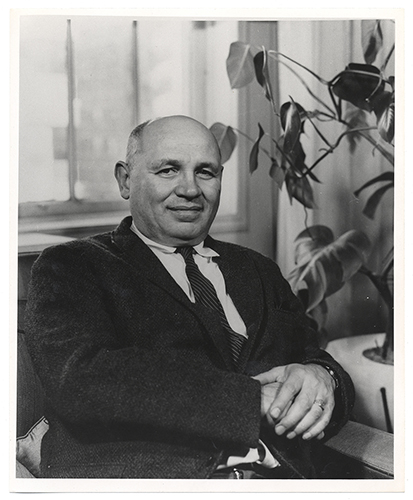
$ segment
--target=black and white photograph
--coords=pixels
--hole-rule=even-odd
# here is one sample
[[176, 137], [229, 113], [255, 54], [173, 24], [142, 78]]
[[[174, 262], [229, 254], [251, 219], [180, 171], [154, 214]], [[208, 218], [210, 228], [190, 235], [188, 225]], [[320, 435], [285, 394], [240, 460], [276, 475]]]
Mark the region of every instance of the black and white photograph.
[[150, 492], [154, 491], [281, 492], [404, 492], [404, 339], [401, 237], [397, 189], [403, 182], [402, 127], [403, 9], [351, 9], [335, 14], [331, 11], [263, 12], [148, 13], [138, 9], [53, 9], [11, 10], [12, 145], [10, 167], [16, 183], [15, 293], [11, 295], [10, 370], [10, 492]]

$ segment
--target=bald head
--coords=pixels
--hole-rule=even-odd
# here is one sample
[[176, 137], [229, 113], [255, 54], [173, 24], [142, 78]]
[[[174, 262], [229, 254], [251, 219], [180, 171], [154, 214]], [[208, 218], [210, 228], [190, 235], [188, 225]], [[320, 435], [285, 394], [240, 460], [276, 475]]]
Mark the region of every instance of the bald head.
[[183, 115], [172, 115], [174, 116], [161, 117], [146, 121], [137, 126], [130, 134], [127, 146], [126, 161], [131, 167], [135, 162], [135, 157], [145, 151], [145, 139], [152, 135], [154, 139], [158, 138], [162, 138], [169, 134], [173, 134], [176, 140], [183, 140], [189, 135], [199, 134], [197, 136], [203, 136], [205, 141], [216, 151], [221, 159], [220, 149], [215, 137], [206, 126], [194, 119]]

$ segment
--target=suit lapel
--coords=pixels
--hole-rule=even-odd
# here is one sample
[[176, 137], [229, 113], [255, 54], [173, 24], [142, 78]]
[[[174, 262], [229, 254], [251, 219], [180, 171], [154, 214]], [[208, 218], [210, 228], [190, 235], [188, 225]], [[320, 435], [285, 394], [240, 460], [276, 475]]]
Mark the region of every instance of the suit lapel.
[[185, 293], [172, 277], [149, 247], [136, 235], [130, 229], [132, 218], [128, 217], [123, 220], [119, 226], [112, 234], [112, 242], [118, 247], [121, 252], [123, 260], [131, 267], [131, 272], [137, 273], [147, 279], [153, 284], [172, 296], [178, 301], [201, 321], [219, 352], [227, 368], [231, 369], [232, 362], [225, 335], [223, 334], [221, 325], [218, 316], [208, 313], [203, 307], [191, 302]]
[[122, 258], [131, 268], [132, 272], [136, 272], [170, 294], [179, 296], [176, 298], [181, 299], [187, 296], [181, 289], [156, 256], [146, 244], [136, 235], [129, 229], [132, 221], [131, 217], [127, 217], [112, 234], [112, 240], [121, 252]]

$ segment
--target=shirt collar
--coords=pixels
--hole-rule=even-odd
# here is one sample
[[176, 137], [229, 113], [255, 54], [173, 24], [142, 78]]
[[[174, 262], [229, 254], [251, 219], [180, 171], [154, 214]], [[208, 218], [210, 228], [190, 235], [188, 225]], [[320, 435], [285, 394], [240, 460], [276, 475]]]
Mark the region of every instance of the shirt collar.
[[[151, 248], [160, 250], [164, 253], [168, 254], [172, 254], [176, 252], [176, 247], [167, 246], [154, 241], [148, 238], [139, 231], [132, 220], [131, 230], [146, 244]], [[204, 241], [193, 247], [196, 252], [203, 257], [208, 258], [219, 257], [218, 253], [212, 249], [204, 245]]]

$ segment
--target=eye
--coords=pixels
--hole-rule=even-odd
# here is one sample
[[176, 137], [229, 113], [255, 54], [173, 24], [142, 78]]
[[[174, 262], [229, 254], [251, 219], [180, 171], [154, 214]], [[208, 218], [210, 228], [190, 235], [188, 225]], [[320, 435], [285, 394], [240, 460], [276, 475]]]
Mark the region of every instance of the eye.
[[206, 168], [201, 168], [197, 173], [197, 174], [200, 178], [208, 180], [213, 178], [216, 177], [217, 174], [211, 170]]
[[178, 173], [178, 168], [176, 167], [165, 167], [163, 168], [157, 172], [157, 175], [159, 175], [163, 177], [170, 177], [176, 175], [177, 171]]

